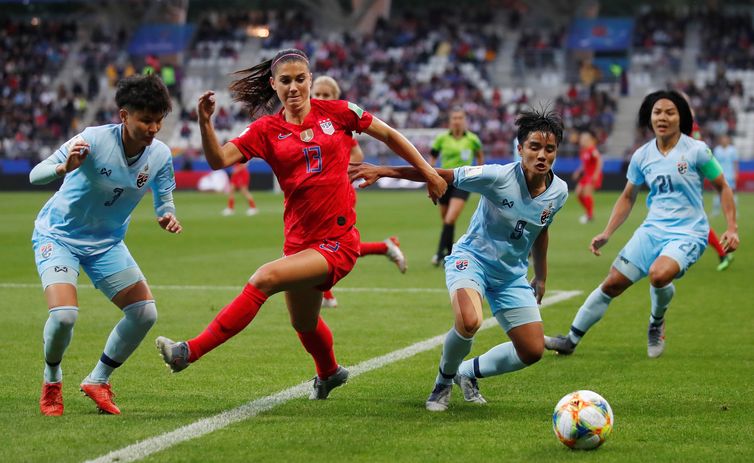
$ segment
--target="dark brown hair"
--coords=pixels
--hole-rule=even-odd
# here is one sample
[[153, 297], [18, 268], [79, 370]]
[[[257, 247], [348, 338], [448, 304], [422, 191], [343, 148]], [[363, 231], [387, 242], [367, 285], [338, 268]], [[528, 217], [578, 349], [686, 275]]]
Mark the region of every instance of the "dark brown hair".
[[241, 77], [231, 83], [229, 87], [233, 100], [242, 103], [252, 117], [261, 109], [269, 113], [275, 106], [276, 93], [269, 83], [270, 79], [274, 74], [276, 67], [280, 64], [297, 60], [302, 61], [309, 65], [308, 57], [303, 51], [295, 49], [285, 49], [280, 51], [271, 59], [266, 60], [250, 68], [232, 73]]

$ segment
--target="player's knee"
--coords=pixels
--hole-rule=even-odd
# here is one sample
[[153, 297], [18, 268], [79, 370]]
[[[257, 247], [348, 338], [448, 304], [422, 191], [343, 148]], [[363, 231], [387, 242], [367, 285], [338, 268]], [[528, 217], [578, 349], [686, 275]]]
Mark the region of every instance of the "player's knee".
[[481, 318], [475, 313], [471, 313], [469, 314], [462, 314], [456, 321], [456, 329], [463, 337], [470, 338], [474, 336], [481, 326], [482, 322]]
[[265, 264], [256, 271], [249, 280], [257, 289], [268, 295], [274, 292], [281, 279], [280, 272], [271, 265], [269, 264]]
[[54, 308], [50, 310], [49, 316], [57, 325], [61, 329], [69, 330], [73, 328], [78, 318], [78, 308], [70, 306], [72, 307], [66, 307]]
[[123, 308], [124, 316], [140, 326], [143, 329], [148, 330], [157, 322], [157, 311], [155, 302], [152, 300], [148, 300], [144, 301], [140, 301], [129, 305]]
[[602, 283], [601, 287], [602, 291], [609, 297], [614, 298], [620, 295], [624, 292], [627, 287], [624, 283], [614, 278], [609, 277]]
[[521, 347], [517, 347], [516, 351], [520, 359], [523, 363], [527, 365], [531, 365], [537, 362], [542, 358], [544, 350], [544, 342], [539, 343], [531, 343]]
[[648, 275], [651, 285], [657, 288], [664, 287], [671, 283], [675, 275], [670, 273], [664, 269], [652, 266], [649, 271], [649, 275]]

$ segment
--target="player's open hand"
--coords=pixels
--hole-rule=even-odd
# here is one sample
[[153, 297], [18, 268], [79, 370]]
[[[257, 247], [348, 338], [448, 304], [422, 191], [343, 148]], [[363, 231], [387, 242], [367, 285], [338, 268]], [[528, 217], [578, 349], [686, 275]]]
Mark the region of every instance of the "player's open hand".
[[535, 293], [537, 304], [541, 304], [543, 297], [545, 293], [545, 281], [539, 280], [535, 278], [531, 280], [530, 285]]
[[68, 154], [65, 163], [65, 172], [68, 173], [78, 168], [84, 162], [90, 151], [90, 146], [82, 137], [77, 137], [73, 143], [68, 147]]
[[200, 122], [205, 122], [209, 120], [215, 110], [215, 100], [213, 91], [207, 91], [199, 97], [197, 107], [197, 111]]
[[178, 219], [171, 213], [165, 213], [162, 217], [158, 217], [157, 220], [160, 227], [167, 231], [171, 233], [179, 233], [182, 231], [182, 227]]
[[738, 234], [736, 231], [726, 230], [721, 237], [720, 242], [722, 246], [724, 251], [727, 253], [735, 251], [738, 247], [740, 243]]
[[435, 205], [437, 202], [445, 193], [448, 187], [447, 182], [438, 174], [433, 170], [433, 173], [427, 177], [427, 187], [428, 195]]
[[365, 188], [375, 183], [380, 178], [378, 166], [368, 163], [352, 163], [349, 163], [348, 171], [349, 179], [352, 182], [360, 179], [363, 180], [358, 186], [360, 188]]
[[604, 246], [608, 242], [609, 238], [609, 234], [602, 232], [593, 238], [590, 244], [590, 250], [594, 255], [599, 256], [601, 255], [600, 248]]

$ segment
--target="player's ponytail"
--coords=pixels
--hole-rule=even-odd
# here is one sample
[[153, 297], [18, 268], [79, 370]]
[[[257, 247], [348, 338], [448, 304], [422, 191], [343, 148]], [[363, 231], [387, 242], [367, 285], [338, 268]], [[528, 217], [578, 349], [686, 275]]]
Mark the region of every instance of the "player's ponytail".
[[270, 79], [274, 74], [275, 69], [279, 64], [296, 60], [304, 61], [308, 66], [309, 62], [307, 55], [302, 51], [295, 49], [287, 49], [279, 51], [272, 59], [266, 60], [250, 68], [232, 73], [241, 77], [230, 84], [229, 88], [233, 101], [242, 102], [252, 118], [261, 109], [269, 113], [276, 107], [276, 93], [270, 84]]

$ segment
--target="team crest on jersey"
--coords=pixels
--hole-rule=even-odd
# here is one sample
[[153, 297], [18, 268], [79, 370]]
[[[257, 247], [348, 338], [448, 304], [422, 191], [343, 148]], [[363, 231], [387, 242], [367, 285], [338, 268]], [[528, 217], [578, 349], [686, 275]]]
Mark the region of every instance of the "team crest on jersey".
[[300, 139], [304, 142], [310, 142], [314, 137], [314, 133], [312, 129], [306, 129], [300, 133]]
[[40, 255], [43, 259], [47, 259], [52, 255], [53, 249], [53, 244], [51, 243], [47, 243], [43, 245], [42, 245], [39, 250]]
[[149, 178], [148, 168], [148, 164], [144, 170], [137, 175], [136, 183], [138, 188], [142, 188], [145, 185]]
[[688, 163], [683, 159], [681, 159], [677, 164], [677, 169], [679, 173], [683, 175], [684, 174], [688, 171]]
[[321, 128], [323, 132], [327, 135], [333, 135], [334, 133], [334, 127], [332, 123], [329, 119], [325, 119], [327, 120], [319, 121], [319, 123]]
[[319, 247], [324, 250], [331, 252], [336, 252], [339, 250], [339, 246], [340, 246], [338, 241], [331, 241], [326, 239], [323, 244], [320, 244]]
[[462, 271], [467, 269], [469, 265], [469, 263], [468, 259], [459, 259], [455, 261], [455, 266], [457, 270]]
[[553, 210], [553, 205], [554, 204], [550, 203], [547, 208], [542, 211], [540, 218], [541, 224], [545, 224], [550, 218], [552, 214]]

